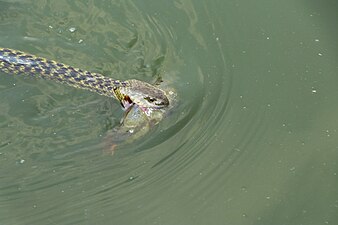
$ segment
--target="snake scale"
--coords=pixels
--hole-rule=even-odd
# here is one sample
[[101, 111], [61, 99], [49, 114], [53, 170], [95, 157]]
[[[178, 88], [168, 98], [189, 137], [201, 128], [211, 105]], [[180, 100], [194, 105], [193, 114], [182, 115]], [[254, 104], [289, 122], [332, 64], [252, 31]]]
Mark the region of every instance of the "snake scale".
[[89, 90], [105, 96], [116, 98], [125, 109], [129, 109], [134, 103], [147, 113], [153, 109], [159, 109], [167, 107], [169, 105], [169, 101], [165, 94], [165, 92], [158, 88], [145, 82], [133, 79], [124, 81], [116, 80], [104, 76], [100, 74], [83, 70], [61, 63], [40, 57], [20, 51], [7, 48], [0, 48], [0, 71], [10, 74], [23, 74], [41, 77], [45, 79], [52, 80], [78, 88]]

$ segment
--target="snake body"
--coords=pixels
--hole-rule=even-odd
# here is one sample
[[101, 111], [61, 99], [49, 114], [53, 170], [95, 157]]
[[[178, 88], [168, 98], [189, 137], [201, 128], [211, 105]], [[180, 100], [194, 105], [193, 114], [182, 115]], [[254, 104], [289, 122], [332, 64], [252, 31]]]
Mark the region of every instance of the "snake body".
[[135, 103], [143, 109], [156, 108], [162, 108], [168, 106], [169, 102], [164, 92], [160, 89], [143, 81], [135, 80], [130, 80], [122, 81], [103, 76], [104, 75], [83, 70], [58, 62], [40, 57], [20, 51], [6, 48], [0, 48], [0, 71], [10, 74], [23, 74], [37, 76], [42, 78], [59, 82], [78, 88], [89, 90], [108, 97], [113, 97], [120, 101], [123, 107], [128, 108]]

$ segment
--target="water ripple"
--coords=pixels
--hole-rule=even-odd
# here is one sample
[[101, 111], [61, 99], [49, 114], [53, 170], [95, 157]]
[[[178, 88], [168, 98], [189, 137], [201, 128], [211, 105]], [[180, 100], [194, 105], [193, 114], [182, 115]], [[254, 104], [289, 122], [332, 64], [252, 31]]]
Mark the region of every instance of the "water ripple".
[[[5, 168], [1, 177], [1, 193], [0, 202], [11, 210], [17, 219], [32, 224], [41, 224], [42, 220], [54, 224], [72, 224], [95, 221], [128, 221], [128, 214], [132, 211], [135, 218], [142, 218], [142, 223], [148, 222], [160, 212], [158, 206], [162, 204], [160, 196], [166, 196], [169, 204], [175, 207], [179, 198], [191, 197], [197, 201], [207, 195], [217, 195], [224, 191], [222, 186], [210, 185], [227, 181], [235, 164], [250, 160], [250, 156], [258, 153], [254, 151], [248, 152], [255, 139], [264, 137], [265, 125], [262, 119], [268, 113], [265, 109], [251, 110], [242, 104], [238, 90], [241, 82], [233, 76], [235, 69], [227, 52], [226, 42], [221, 42], [217, 34], [219, 26], [205, 6], [197, 10], [192, 1], [165, 2], [166, 6], [148, 7], [138, 2], [128, 1], [32, 1], [25, 22], [21, 17], [14, 22], [23, 22], [22, 29], [25, 44], [8, 43], [9, 47], [21, 45], [32, 52], [40, 53], [45, 57], [64, 60], [84, 69], [97, 71], [119, 79], [137, 78], [142, 80], [153, 81], [160, 77], [177, 92], [178, 100], [177, 106], [163, 121], [141, 140], [137, 140], [111, 157], [102, 152], [102, 141], [107, 130], [117, 125], [122, 114], [117, 103], [110, 104], [107, 100], [89, 94], [50, 83], [17, 80], [19, 88], [11, 89], [11, 83], [17, 81], [13, 78], [5, 85], [6, 93], [0, 91], [1, 97], [12, 96], [8, 103], [0, 103], [3, 109], [0, 115], [0, 131], [5, 134], [0, 137], [0, 162]], [[15, 206], [19, 199], [25, 199], [26, 204]], [[172, 15], [167, 14], [166, 7], [171, 9]], [[241, 126], [241, 131], [234, 128]]]

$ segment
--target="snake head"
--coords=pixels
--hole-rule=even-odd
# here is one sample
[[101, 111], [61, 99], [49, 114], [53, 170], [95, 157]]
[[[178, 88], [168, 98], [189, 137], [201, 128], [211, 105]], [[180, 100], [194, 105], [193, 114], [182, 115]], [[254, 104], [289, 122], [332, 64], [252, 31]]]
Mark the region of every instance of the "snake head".
[[131, 104], [135, 104], [146, 110], [149, 109], [159, 109], [167, 107], [169, 105], [169, 101], [164, 91], [152, 85], [142, 81], [133, 79], [126, 82], [129, 84], [123, 87], [119, 87], [119, 91], [123, 97], [120, 101], [124, 108], [129, 108]]

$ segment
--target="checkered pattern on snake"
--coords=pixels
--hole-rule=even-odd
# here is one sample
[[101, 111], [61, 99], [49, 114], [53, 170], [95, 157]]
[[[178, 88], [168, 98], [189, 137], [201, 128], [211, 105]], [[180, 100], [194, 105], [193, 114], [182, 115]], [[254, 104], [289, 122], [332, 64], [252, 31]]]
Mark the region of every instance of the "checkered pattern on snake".
[[0, 71], [11, 74], [23, 74], [42, 77], [42, 78], [59, 82], [78, 88], [85, 89], [110, 97], [115, 97], [121, 103], [124, 108], [128, 108], [135, 103], [144, 109], [157, 108], [162, 108], [168, 106], [169, 102], [164, 92], [158, 88], [145, 82], [133, 79], [124, 81], [117, 80], [95, 73], [83, 70], [51, 60], [40, 57], [20, 51], [6, 48], [0, 48]]
[[117, 98], [114, 93], [114, 89], [127, 86], [128, 82], [116, 80], [109, 78], [97, 73], [94, 73], [76, 68], [51, 60], [29, 54], [19, 51], [6, 48], [0, 48], [0, 70], [6, 73], [13, 74], [25, 74], [34, 76], [38, 75], [45, 79], [54, 80], [78, 88], [86, 89], [97, 93], [103, 95]]

